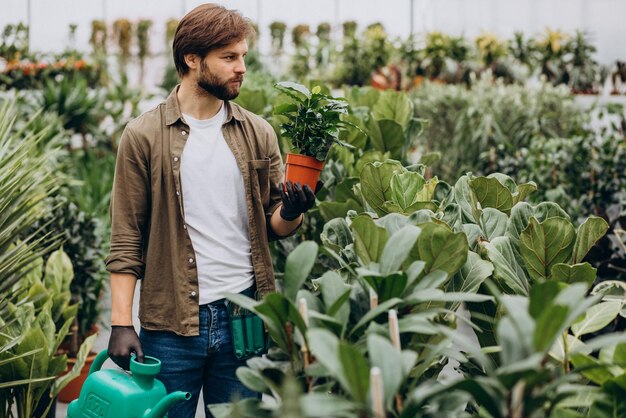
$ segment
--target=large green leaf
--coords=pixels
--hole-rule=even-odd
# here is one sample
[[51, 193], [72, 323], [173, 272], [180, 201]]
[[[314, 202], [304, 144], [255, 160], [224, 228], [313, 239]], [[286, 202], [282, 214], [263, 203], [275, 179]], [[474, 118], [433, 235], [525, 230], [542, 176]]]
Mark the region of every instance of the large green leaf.
[[452, 276], [462, 267], [466, 260], [469, 247], [466, 237], [462, 232], [454, 233], [446, 226], [432, 222], [420, 224], [421, 232], [416, 243], [411, 252], [411, 260], [422, 260], [426, 262], [425, 273], [437, 270], [442, 270]]
[[560, 208], [556, 203], [548, 202], [543, 202], [535, 206], [533, 206], [525, 202], [518, 203], [512, 208], [507, 227], [507, 235], [511, 240], [512, 245], [517, 249], [519, 246], [519, 238], [521, 234], [527, 227], [531, 217], [535, 217], [540, 222], [552, 217], [560, 217], [568, 220], [570, 219], [569, 215]]
[[511, 191], [507, 188], [495, 178], [491, 177], [480, 177], [470, 180], [469, 184], [475, 195], [477, 200], [480, 204], [482, 209], [489, 208], [494, 208], [504, 213], [509, 214], [513, 205], [513, 197]]
[[593, 306], [585, 312], [584, 317], [573, 324], [571, 328], [574, 336], [578, 338], [583, 335], [601, 330], [603, 328], [612, 322], [619, 314], [622, 308], [622, 302], [611, 301], [609, 302], [602, 302]]
[[568, 307], [566, 306], [555, 304], [550, 304], [543, 309], [536, 322], [536, 326], [533, 341], [534, 346], [537, 351], [546, 352], [552, 347], [556, 339], [560, 337], [566, 327], [566, 322], [570, 311]]
[[288, 256], [286, 261], [284, 279], [284, 293], [287, 298], [294, 302], [298, 291], [302, 286], [310, 273], [314, 265], [317, 258], [318, 246], [314, 241], [305, 241], [296, 247]]
[[386, 275], [369, 275], [367, 270], [363, 271], [365, 269], [357, 269], [357, 271], [363, 278], [375, 291], [378, 296], [379, 302], [383, 302], [393, 298], [401, 297], [407, 285], [408, 280], [406, 274], [402, 273], [394, 273]]
[[342, 218], [336, 218], [326, 223], [320, 236], [320, 238], [324, 246], [333, 250], [339, 254], [344, 248], [353, 243], [353, 237], [347, 222]]
[[364, 265], [379, 261], [388, 239], [388, 234], [386, 230], [376, 225], [370, 216], [366, 215], [360, 215], [352, 220], [350, 227], [353, 232], [356, 253]]
[[424, 188], [425, 182], [424, 178], [419, 173], [406, 171], [408, 172], [398, 173], [393, 176], [391, 180], [391, 193], [392, 201], [400, 206], [403, 212], [404, 211], [420, 199], [417, 198], [419, 192]]
[[591, 357], [591, 356], [580, 353], [573, 353], [570, 359], [576, 369], [580, 369], [580, 373], [587, 378], [598, 385], [601, 385], [614, 377], [607, 365], [603, 365], [596, 359]]
[[348, 391], [357, 402], [364, 404], [367, 400], [369, 388], [369, 365], [364, 355], [355, 347], [345, 342], [340, 342], [338, 352], [342, 370], [340, 382], [346, 391]]
[[486, 260], [481, 259], [479, 255], [470, 251], [467, 260], [458, 273], [456, 273], [452, 281], [450, 282], [449, 291], [471, 293], [476, 293], [483, 281], [492, 275], [494, 270], [494, 267], [492, 263]]
[[486, 249], [489, 260], [493, 263], [494, 269], [493, 276], [498, 279], [503, 288], [508, 289], [515, 294], [527, 295], [529, 287], [528, 279], [525, 273], [519, 264], [515, 256], [508, 237], [498, 237], [490, 242], [483, 242], [481, 245]]
[[349, 303], [347, 303], [351, 292], [351, 287], [344, 283], [343, 278], [337, 273], [333, 271], [327, 271], [319, 278], [314, 281], [319, 285], [322, 298], [326, 307], [326, 311], [329, 315], [334, 316], [344, 325], [347, 323], [350, 311]]
[[389, 152], [390, 154], [390, 158], [397, 160], [401, 160], [402, 158], [405, 136], [402, 126], [393, 120], [383, 119], [375, 121], [377, 122], [380, 132], [382, 141], [384, 148], [380, 151]]
[[385, 201], [390, 201], [392, 197], [391, 188], [391, 180], [394, 174], [399, 173], [406, 172], [406, 169], [397, 161], [388, 160], [383, 163], [379, 162], [369, 163], [365, 165], [360, 175], [360, 182], [362, 194], [364, 199], [376, 212], [380, 216], [384, 216], [387, 212], [384, 208]]
[[575, 243], [572, 258], [572, 263], [574, 264], [581, 263], [585, 256], [595, 243], [597, 241], [605, 234], [608, 228], [608, 224], [604, 219], [594, 216], [587, 219], [578, 229]]
[[564, 263], [558, 263], [553, 265], [551, 269], [551, 274], [550, 276], [552, 280], [557, 280], [566, 283], [576, 283], [580, 282], [585, 283], [590, 287], [596, 278], [597, 270], [588, 263], [585, 262], [573, 265], [569, 265]]
[[480, 216], [480, 226], [485, 235], [486, 240], [491, 240], [496, 237], [505, 235], [507, 228], [508, 218], [506, 214], [494, 208], [484, 208]]
[[574, 243], [575, 233], [574, 226], [566, 219], [553, 217], [555, 218], [548, 218], [540, 224], [535, 218], [531, 218], [528, 227], [524, 230], [520, 236], [520, 252], [530, 277], [535, 280], [542, 280], [547, 279], [550, 275], [552, 267], [556, 264], [565, 262], [570, 259], [572, 250]]
[[479, 214], [472, 198], [472, 190], [470, 187], [470, 179], [468, 175], [464, 175], [457, 180], [454, 187], [454, 199], [461, 209], [465, 222], [478, 223], [479, 221]]
[[382, 120], [386, 119], [395, 121], [397, 123], [403, 128], [407, 126], [408, 122], [412, 115], [413, 104], [408, 95], [390, 90], [385, 90], [380, 96], [378, 100], [372, 109], [372, 114], [376, 120]]
[[363, 212], [363, 208], [360, 203], [353, 199], [349, 199], [345, 201], [327, 201], [321, 202], [318, 206], [321, 215], [324, 220], [328, 222], [336, 218], [343, 218], [347, 215], [348, 211], [353, 210], [358, 213]]
[[308, 393], [303, 396], [300, 399], [302, 410], [307, 418], [342, 417], [349, 417], [354, 416], [357, 405], [354, 403], [335, 395], [328, 393]]
[[385, 245], [380, 260], [380, 270], [381, 274], [386, 275], [398, 271], [401, 267], [409, 255], [420, 233], [420, 228], [412, 225], [407, 225], [392, 235]]
[[390, 404], [407, 375], [403, 367], [402, 353], [396, 349], [389, 340], [381, 336], [374, 334], [370, 334], [367, 339], [367, 345], [371, 365], [380, 368], [382, 373], [382, 377], [384, 398], [388, 404]]

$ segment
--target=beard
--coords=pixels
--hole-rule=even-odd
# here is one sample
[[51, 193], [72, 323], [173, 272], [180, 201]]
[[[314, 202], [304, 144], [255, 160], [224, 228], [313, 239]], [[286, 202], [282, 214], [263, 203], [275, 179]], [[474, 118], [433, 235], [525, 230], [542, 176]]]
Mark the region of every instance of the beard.
[[203, 61], [201, 61], [200, 68], [200, 74], [197, 80], [197, 85], [207, 93], [221, 100], [228, 101], [235, 99], [239, 94], [241, 84], [230, 84], [233, 82], [243, 82], [243, 76], [240, 76], [224, 81], [210, 71]]

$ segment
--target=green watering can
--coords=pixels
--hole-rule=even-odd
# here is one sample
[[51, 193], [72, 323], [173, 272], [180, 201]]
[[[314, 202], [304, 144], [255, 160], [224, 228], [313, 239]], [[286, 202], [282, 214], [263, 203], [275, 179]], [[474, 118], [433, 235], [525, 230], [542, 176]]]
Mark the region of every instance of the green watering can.
[[103, 364], [108, 358], [108, 350], [103, 350], [96, 357], [90, 369], [89, 374], [81, 390], [79, 398], [68, 404], [67, 418], [159, 418], [167, 416], [167, 412], [174, 404], [191, 398], [190, 393], [179, 391], [168, 394], [162, 382], [154, 377], [160, 372], [161, 361], [151, 356], [145, 356], [144, 363], [139, 363], [131, 356], [130, 369], [132, 375], [117, 369], [100, 370]]

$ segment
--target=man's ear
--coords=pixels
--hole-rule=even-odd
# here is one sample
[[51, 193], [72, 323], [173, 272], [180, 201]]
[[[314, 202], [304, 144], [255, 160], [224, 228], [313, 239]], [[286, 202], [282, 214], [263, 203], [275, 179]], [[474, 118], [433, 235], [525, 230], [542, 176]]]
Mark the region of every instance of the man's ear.
[[200, 59], [198, 55], [194, 54], [185, 54], [184, 57], [185, 62], [190, 69], [194, 70], [198, 68], [199, 68], [200, 63]]

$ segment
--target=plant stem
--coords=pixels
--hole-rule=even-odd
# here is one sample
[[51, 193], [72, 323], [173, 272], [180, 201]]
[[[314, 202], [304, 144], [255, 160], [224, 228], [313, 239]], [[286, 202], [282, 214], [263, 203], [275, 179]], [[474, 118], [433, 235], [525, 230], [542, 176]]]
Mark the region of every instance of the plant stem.
[[564, 354], [563, 363], [563, 369], [565, 373], [569, 373], [570, 371], [569, 359], [568, 350], [569, 352], [568, 343], [568, 334], [567, 330], [565, 330], [562, 335], [563, 341]]

